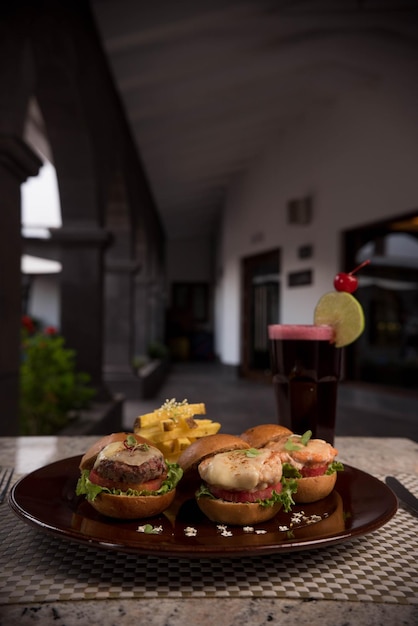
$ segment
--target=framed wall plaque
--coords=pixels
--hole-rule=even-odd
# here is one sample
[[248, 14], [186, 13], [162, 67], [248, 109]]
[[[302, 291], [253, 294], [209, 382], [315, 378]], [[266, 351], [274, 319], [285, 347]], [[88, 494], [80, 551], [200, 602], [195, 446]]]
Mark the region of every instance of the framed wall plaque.
[[287, 278], [288, 286], [293, 287], [312, 285], [313, 273], [312, 269], [302, 270], [303, 271], [293, 272], [289, 273]]

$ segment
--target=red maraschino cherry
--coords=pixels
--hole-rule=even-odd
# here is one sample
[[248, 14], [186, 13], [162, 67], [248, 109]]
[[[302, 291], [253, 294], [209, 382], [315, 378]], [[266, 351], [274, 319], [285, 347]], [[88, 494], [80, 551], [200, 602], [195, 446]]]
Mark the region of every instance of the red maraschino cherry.
[[358, 284], [358, 279], [354, 274], [359, 270], [370, 263], [370, 260], [366, 260], [349, 273], [340, 273], [335, 276], [334, 281], [334, 286], [337, 291], [341, 291], [345, 292], [352, 293], [357, 290]]

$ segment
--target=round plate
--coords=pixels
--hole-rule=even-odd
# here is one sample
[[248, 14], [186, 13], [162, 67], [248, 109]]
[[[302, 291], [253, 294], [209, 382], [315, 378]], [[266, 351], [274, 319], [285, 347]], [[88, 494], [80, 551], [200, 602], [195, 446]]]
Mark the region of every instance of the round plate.
[[[384, 483], [366, 473], [346, 465], [344, 472], [339, 472], [335, 489], [328, 497], [316, 503], [294, 506], [291, 513], [281, 512], [271, 521], [249, 528], [219, 526], [205, 518], [196, 505], [192, 494], [179, 493], [170, 509], [161, 515], [148, 520], [120, 521], [100, 516], [84, 498], [75, 496], [75, 488], [79, 475], [80, 455], [49, 464], [29, 474], [18, 481], [10, 492], [9, 503], [13, 511], [24, 521], [40, 530], [75, 542], [123, 552], [189, 558], [259, 555], [313, 549], [339, 543], [375, 531], [391, 519], [397, 510], [397, 498]], [[145, 524], [153, 532], [143, 532]]]

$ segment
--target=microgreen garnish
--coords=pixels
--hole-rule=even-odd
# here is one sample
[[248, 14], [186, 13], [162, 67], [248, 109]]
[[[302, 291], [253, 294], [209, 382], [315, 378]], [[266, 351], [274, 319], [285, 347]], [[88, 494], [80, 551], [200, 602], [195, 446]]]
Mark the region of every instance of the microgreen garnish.
[[301, 437], [301, 443], [306, 446], [308, 442], [312, 436], [312, 432], [311, 430], [307, 430]]
[[261, 454], [260, 450], [253, 448], [249, 448], [250, 449], [246, 449], [244, 452], [247, 457], [252, 458], [257, 456]]
[[130, 451], [133, 452], [140, 449], [145, 451], [149, 449], [149, 445], [145, 443], [139, 443], [136, 439], [134, 435], [128, 435], [124, 442], [123, 443], [125, 448]]
[[154, 528], [153, 527], [151, 524], [145, 524], [144, 529], [144, 533], [150, 534], [153, 533]]
[[291, 451], [302, 450], [300, 445], [306, 446], [311, 438], [312, 434], [312, 431], [308, 430], [302, 436], [298, 437], [297, 441], [293, 441], [294, 435], [289, 436], [289, 437], [285, 444], [285, 449]]
[[286, 442], [284, 448], [289, 451], [294, 451], [302, 449], [300, 448], [302, 447], [298, 444], [300, 443], [295, 443], [290, 436]]

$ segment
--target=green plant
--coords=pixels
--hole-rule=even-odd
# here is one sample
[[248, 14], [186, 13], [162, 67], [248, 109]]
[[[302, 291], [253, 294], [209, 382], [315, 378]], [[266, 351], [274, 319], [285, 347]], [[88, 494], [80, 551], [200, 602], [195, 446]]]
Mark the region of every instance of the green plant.
[[64, 338], [56, 333], [54, 329], [49, 328], [42, 332], [32, 332], [25, 323], [22, 332], [22, 360], [20, 370], [20, 404], [19, 409], [20, 435], [45, 435], [54, 434], [69, 422], [69, 412], [87, 408], [95, 393], [94, 389], [89, 386], [90, 378], [88, 374], [76, 370], [75, 351], [66, 348]]
[[148, 345], [147, 354], [149, 358], [154, 359], [160, 359], [165, 358], [168, 354], [168, 348], [162, 343], [158, 341], [154, 341]]
[[149, 357], [146, 355], [136, 355], [132, 360], [132, 367], [135, 372], [137, 372], [149, 362]]

